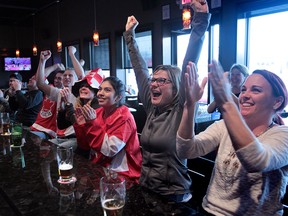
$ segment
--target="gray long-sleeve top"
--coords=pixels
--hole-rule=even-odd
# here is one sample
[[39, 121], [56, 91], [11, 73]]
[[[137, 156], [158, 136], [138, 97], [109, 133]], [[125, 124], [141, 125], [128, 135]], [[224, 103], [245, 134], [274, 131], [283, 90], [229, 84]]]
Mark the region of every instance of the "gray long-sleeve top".
[[[148, 80], [149, 76], [148, 68], [138, 49], [135, 39], [135, 35], [134, 31], [125, 31], [124, 36], [127, 45], [132, 65], [135, 72], [140, 98], [143, 103], [147, 115], [147, 119], [141, 135], [141, 141], [143, 157], [142, 167], [140, 181], [141, 185], [163, 195], [182, 194], [190, 192], [191, 180], [187, 171], [187, 161], [179, 158], [176, 152], [176, 133], [178, 129], [182, 115], [184, 101], [185, 99], [185, 91], [184, 86], [180, 84], [180, 92], [178, 100], [161, 113], [151, 104], [150, 93], [150, 89]], [[192, 24], [192, 29], [188, 47], [183, 63], [182, 72], [182, 83], [184, 79], [184, 75], [188, 61], [198, 62], [204, 39], [205, 32], [209, 24], [211, 14], [205, 13], [195, 13]]]

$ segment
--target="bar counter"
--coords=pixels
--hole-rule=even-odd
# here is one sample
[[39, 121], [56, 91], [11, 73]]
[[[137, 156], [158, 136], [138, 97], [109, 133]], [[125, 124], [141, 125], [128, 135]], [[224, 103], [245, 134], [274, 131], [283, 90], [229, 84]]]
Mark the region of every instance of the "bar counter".
[[[0, 215], [10, 216], [11, 215], [38, 215], [42, 216], [49, 215], [81, 215], [90, 216], [103, 215], [99, 194], [99, 182], [101, 177], [105, 175], [105, 169], [91, 162], [80, 155], [74, 154], [74, 164], [73, 171], [77, 181], [70, 184], [60, 184], [57, 182], [58, 178], [58, 172], [55, 152], [57, 147], [50, 142], [43, 140], [28, 132], [26, 136], [26, 144], [22, 147], [17, 147], [13, 148], [10, 154], [3, 155], [2, 148], [0, 158]], [[185, 216], [192, 215], [199, 215], [189, 203], [185, 204], [177, 204], [167, 200], [160, 196], [126, 179], [126, 185], [127, 189], [126, 196], [126, 201], [123, 212], [123, 216], [152, 215], [181, 215]]]

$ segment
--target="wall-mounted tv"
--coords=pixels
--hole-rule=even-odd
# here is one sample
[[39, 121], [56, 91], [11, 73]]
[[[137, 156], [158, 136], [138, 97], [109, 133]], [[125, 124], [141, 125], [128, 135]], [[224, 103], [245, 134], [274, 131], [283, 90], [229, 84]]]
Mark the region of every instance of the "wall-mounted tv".
[[30, 71], [31, 69], [31, 58], [29, 57], [4, 57], [5, 72], [6, 71]]

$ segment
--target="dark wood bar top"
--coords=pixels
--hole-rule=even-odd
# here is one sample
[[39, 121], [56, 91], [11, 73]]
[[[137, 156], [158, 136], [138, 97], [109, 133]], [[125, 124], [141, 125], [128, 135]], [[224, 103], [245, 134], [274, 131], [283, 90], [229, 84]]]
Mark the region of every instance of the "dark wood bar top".
[[[99, 182], [101, 177], [105, 175], [105, 169], [76, 154], [74, 156], [74, 166], [73, 171], [77, 180], [75, 183], [63, 185], [58, 183], [58, 172], [55, 151], [57, 147], [48, 141], [42, 140], [33, 134], [27, 133], [25, 146], [21, 147], [13, 148], [10, 154], [3, 155], [1, 150], [0, 161], [0, 215], [39, 215], [43, 216], [48, 215], [88, 215], [103, 215], [99, 194]], [[152, 215], [198, 215], [195, 210], [189, 203], [185, 204], [179, 204], [166, 200], [162, 197], [132, 182], [127, 179], [126, 184], [127, 188], [126, 203], [123, 212], [123, 216]]]

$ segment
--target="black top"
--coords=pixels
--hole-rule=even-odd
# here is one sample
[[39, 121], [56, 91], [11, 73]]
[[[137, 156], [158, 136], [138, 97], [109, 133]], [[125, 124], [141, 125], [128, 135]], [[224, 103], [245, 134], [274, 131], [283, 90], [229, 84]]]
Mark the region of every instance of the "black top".
[[9, 103], [11, 110], [16, 112], [15, 117], [15, 121], [21, 122], [24, 126], [26, 126], [30, 127], [36, 120], [38, 114], [41, 108], [43, 99], [43, 93], [39, 90], [37, 90], [27, 91], [24, 95], [21, 90], [17, 90], [14, 96], [10, 96], [9, 99]]

